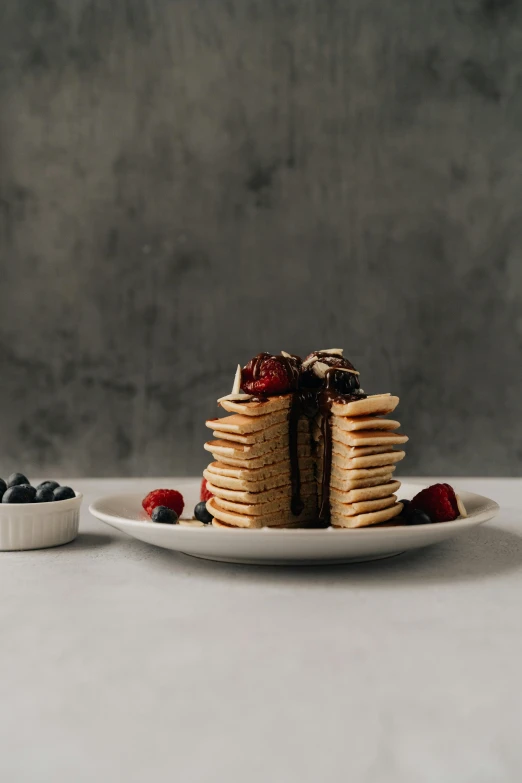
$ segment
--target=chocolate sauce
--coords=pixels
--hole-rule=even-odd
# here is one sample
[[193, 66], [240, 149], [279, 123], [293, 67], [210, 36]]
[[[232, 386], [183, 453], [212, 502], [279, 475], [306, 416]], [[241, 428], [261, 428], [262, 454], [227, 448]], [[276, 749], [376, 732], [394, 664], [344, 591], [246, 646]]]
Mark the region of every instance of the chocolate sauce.
[[342, 394], [337, 391], [333, 384], [336, 368], [332, 367], [325, 372], [324, 386], [318, 393], [318, 410], [321, 415], [321, 430], [323, 442], [323, 461], [321, 483], [322, 498], [318, 518], [324, 524], [328, 524], [330, 517], [330, 489], [332, 458], [332, 443], [331, 410], [333, 402], [343, 404], [365, 398], [366, 394]]
[[298, 449], [298, 427], [301, 416], [301, 410], [299, 398], [299, 393], [293, 392], [288, 416], [289, 430], [289, 449], [291, 484], [291, 500], [290, 507], [292, 512], [295, 516], [299, 516], [302, 512], [304, 508], [304, 503], [301, 497], [301, 482]]
[[[262, 363], [269, 359], [275, 360], [283, 365], [290, 381], [290, 389], [286, 394], [292, 394], [288, 417], [289, 451], [291, 478], [291, 512], [298, 517], [305, 507], [301, 495], [301, 482], [298, 449], [298, 436], [299, 420], [304, 416], [309, 419], [311, 429], [312, 421], [317, 413], [321, 414], [321, 428], [323, 443], [321, 487], [322, 494], [319, 518], [321, 524], [327, 526], [330, 519], [330, 487], [332, 460], [331, 406], [335, 402], [342, 404], [366, 398], [365, 394], [357, 389], [351, 394], [341, 393], [336, 387], [339, 383], [339, 378], [335, 376], [340, 367], [335, 356], [335, 365], [325, 371], [324, 383], [306, 388], [301, 387], [302, 377], [300, 373], [301, 359], [296, 356], [289, 357], [261, 353], [252, 360], [251, 367], [252, 380], [259, 380]], [[269, 395], [257, 394], [250, 401], [255, 402], [267, 402]], [[353, 369], [353, 365], [346, 360], [340, 359], [346, 363]], [[321, 358], [329, 355], [321, 353]]]
[[263, 362], [269, 360], [273, 360], [283, 365], [290, 383], [290, 387], [289, 391], [297, 390], [299, 382], [301, 359], [296, 356], [287, 357], [282, 355], [272, 355], [268, 353], [259, 353], [252, 361], [251, 371], [253, 381], [260, 380], [260, 372]]

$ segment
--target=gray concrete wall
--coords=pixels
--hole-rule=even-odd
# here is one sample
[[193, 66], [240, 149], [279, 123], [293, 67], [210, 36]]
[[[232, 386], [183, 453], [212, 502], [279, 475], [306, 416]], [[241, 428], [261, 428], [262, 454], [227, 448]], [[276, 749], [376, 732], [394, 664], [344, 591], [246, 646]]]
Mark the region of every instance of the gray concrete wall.
[[221, 0], [4, 0], [0, 6], [0, 474], [15, 470], [75, 475], [149, 475], [199, 472], [205, 461], [203, 419], [216, 414], [215, 399], [231, 387], [235, 365], [261, 350], [301, 352], [340, 345], [361, 371], [366, 391], [393, 391], [401, 395], [400, 419], [411, 440], [405, 473], [518, 475], [522, 465], [522, 422], [520, 418], [522, 313], [522, 9], [516, 0]]

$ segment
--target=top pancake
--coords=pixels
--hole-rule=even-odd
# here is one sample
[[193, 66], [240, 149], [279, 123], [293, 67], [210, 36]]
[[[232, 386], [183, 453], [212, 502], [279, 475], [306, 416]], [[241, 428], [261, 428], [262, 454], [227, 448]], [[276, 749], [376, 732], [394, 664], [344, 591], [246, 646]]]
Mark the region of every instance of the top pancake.
[[288, 419], [288, 412], [283, 409], [266, 415], [258, 416], [248, 416], [240, 414], [235, 414], [225, 417], [207, 420], [205, 423], [208, 428], [215, 430], [243, 435], [262, 430], [275, 424], [282, 423]]
[[[333, 402], [332, 407], [332, 413], [337, 416], [355, 417], [373, 415], [383, 415], [393, 412], [399, 403], [399, 398], [389, 394], [380, 394], [378, 395], [371, 395], [363, 399], [344, 403]], [[260, 416], [283, 410], [288, 410], [292, 402], [292, 394], [269, 397], [265, 401], [259, 402], [250, 401], [246, 402], [236, 402], [229, 400], [221, 400], [220, 405], [227, 411], [248, 416]]]
[[227, 411], [247, 416], [261, 416], [283, 410], [288, 411], [292, 402], [292, 394], [269, 397], [265, 401], [259, 402], [252, 401], [246, 402], [236, 402], [229, 400], [222, 400], [219, 404]]

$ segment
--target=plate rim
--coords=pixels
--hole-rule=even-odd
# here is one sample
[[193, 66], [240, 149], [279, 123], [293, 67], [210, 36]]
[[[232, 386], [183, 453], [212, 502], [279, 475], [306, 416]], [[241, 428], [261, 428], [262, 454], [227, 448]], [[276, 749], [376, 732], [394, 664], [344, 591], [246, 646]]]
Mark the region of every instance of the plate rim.
[[337, 528], [330, 526], [326, 528], [282, 528], [265, 526], [261, 528], [231, 528], [224, 531], [209, 525], [201, 526], [173, 525], [161, 523], [154, 523], [144, 520], [132, 520], [120, 515], [110, 514], [100, 509], [99, 504], [117, 498], [142, 499], [142, 493], [132, 492], [114, 493], [102, 496], [91, 503], [88, 508], [90, 514], [101, 521], [115, 528], [118, 523], [137, 529], [150, 529], [152, 524], [154, 528], [175, 531], [174, 535], [196, 534], [201, 535], [209, 533], [220, 536], [224, 533], [234, 536], [247, 534], [252, 535], [298, 536], [342, 535], [348, 533], [352, 536], [390, 536], [411, 535], [416, 531], [429, 531], [437, 528], [450, 526], [455, 532], [476, 526], [493, 518], [500, 511], [500, 505], [492, 499], [480, 494], [456, 488], [460, 496], [470, 495], [481, 500], [487, 506], [476, 514], [446, 522], [436, 522], [415, 526], [401, 525], [386, 527], [367, 526], [360, 528]]

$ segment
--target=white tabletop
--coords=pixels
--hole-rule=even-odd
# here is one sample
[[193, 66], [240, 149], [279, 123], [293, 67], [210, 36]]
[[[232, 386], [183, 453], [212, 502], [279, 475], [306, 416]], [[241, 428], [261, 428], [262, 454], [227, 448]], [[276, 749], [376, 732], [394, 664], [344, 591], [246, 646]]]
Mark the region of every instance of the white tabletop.
[[[94, 497], [121, 491], [146, 491], [166, 483], [158, 480], [74, 480], [69, 483], [86, 494], [79, 540], [54, 550], [0, 554], [0, 780], [10, 783], [101, 783], [173, 781], [180, 783], [382, 783], [518, 783], [522, 778], [522, 480], [456, 479], [453, 484], [494, 498], [503, 508], [496, 520], [448, 543], [390, 560], [349, 566], [292, 568], [237, 566], [202, 561], [142, 544], [89, 517], [87, 505]], [[187, 479], [167, 483], [187, 491]]]

